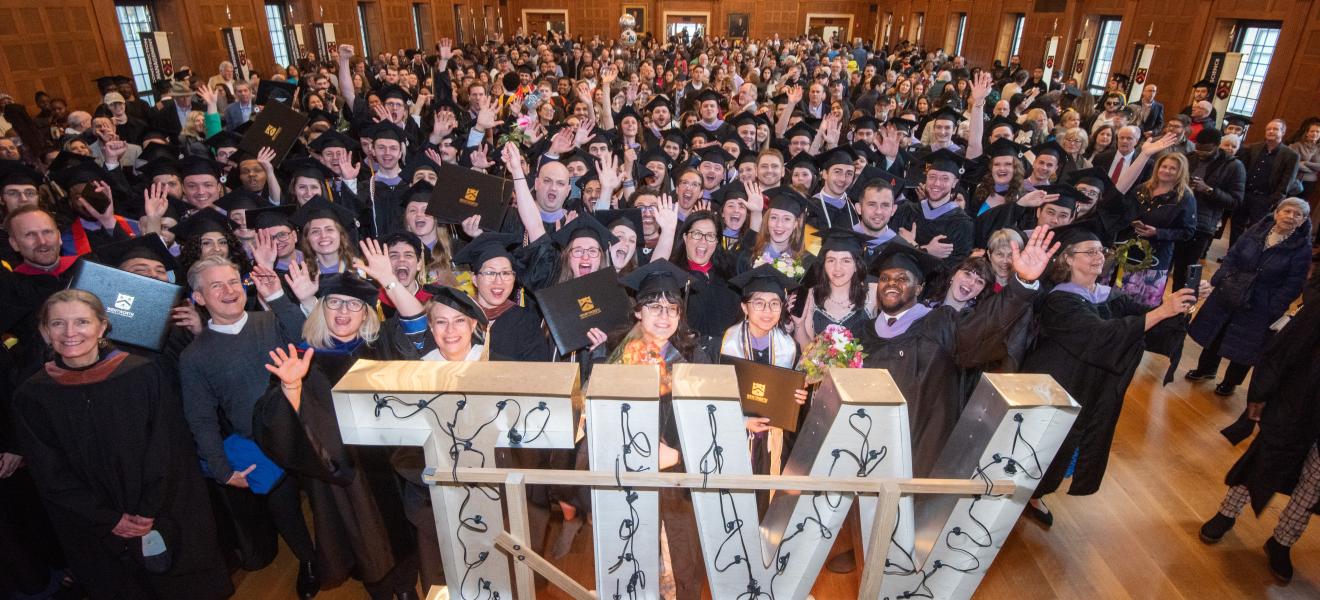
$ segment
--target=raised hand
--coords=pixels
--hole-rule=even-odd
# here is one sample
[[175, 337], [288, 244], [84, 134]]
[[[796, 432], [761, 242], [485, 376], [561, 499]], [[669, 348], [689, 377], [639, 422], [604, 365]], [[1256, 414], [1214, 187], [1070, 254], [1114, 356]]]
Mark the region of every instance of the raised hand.
[[434, 148], [427, 148], [424, 153], [425, 156], [432, 161], [437, 165], [443, 164], [442, 158], [439, 154]]
[[1184, 288], [1175, 292], [1164, 298], [1160, 305], [1155, 309], [1159, 314], [1162, 320], [1170, 318], [1187, 313], [1196, 304], [1197, 300], [1196, 292], [1188, 288]]
[[353, 46], [348, 44], [341, 44], [338, 48], [338, 58], [340, 62], [348, 62], [354, 56], [355, 52]]
[[252, 255], [255, 263], [262, 266], [273, 269], [275, 263], [277, 259], [277, 246], [271, 234], [269, 229], [256, 229], [252, 247]]
[[804, 93], [802, 86], [798, 85], [793, 85], [787, 91], [787, 98], [790, 105], [796, 105], [802, 100]]
[[464, 233], [470, 238], [474, 239], [483, 233], [480, 224], [481, 215], [474, 215], [463, 220], [461, 224], [461, 227]]
[[747, 199], [745, 204], [750, 213], [755, 213], [763, 212], [765, 206], [764, 199], [764, 193], [762, 187], [756, 179], [743, 184], [747, 195]]
[[993, 78], [991, 74], [985, 71], [980, 71], [973, 79], [971, 91], [972, 105], [983, 104], [991, 89], [993, 82]]
[[1143, 143], [1140, 150], [1140, 153], [1147, 156], [1152, 156], [1161, 152], [1175, 145], [1178, 141], [1178, 136], [1172, 133], [1167, 133], [1159, 138]]
[[265, 365], [266, 370], [280, 379], [281, 385], [290, 388], [300, 386], [310, 367], [314, 349], [310, 347], [300, 356], [294, 344], [289, 344], [286, 350], [278, 347], [269, 352], [270, 363]]
[[355, 180], [359, 173], [361, 167], [361, 163], [354, 165], [351, 161], [351, 157], [349, 153], [345, 153], [339, 162], [340, 176], [341, 180]]
[[115, 138], [103, 144], [104, 163], [110, 165], [115, 164], [119, 164], [119, 159], [124, 155], [128, 147], [128, 143], [115, 137]]
[[471, 152], [469, 158], [473, 168], [477, 170], [485, 170], [494, 165], [488, 155], [488, 146], [483, 143]]
[[1022, 195], [1016, 202], [1019, 206], [1031, 208], [1035, 208], [1047, 203], [1050, 203], [1058, 199], [1058, 194], [1048, 194], [1042, 190], [1037, 189]]
[[196, 335], [200, 335], [203, 329], [201, 318], [195, 307], [190, 302], [186, 304], [172, 308], [170, 312], [170, 320], [175, 326], [188, 331]]
[[588, 118], [581, 121], [575, 132], [574, 141], [574, 145], [579, 146], [584, 143], [589, 139], [591, 133], [594, 129], [596, 125], [596, 120]]
[[372, 279], [382, 286], [386, 286], [397, 281], [387, 253], [377, 240], [369, 238], [359, 241], [362, 258], [354, 258], [353, 263], [354, 268], [363, 271]]
[[659, 199], [656, 209], [656, 214], [655, 219], [661, 231], [671, 234], [677, 229], [678, 218], [676, 201], [668, 194], [663, 194]]
[[548, 153], [557, 156], [561, 156], [572, 150], [574, 146], [575, 131], [567, 126], [559, 130], [551, 139], [551, 144]]
[[270, 147], [262, 147], [259, 151], [256, 158], [259, 164], [266, 169], [273, 169], [273, 160], [276, 155], [276, 153], [274, 149]]
[[878, 152], [886, 157], [891, 159], [896, 157], [899, 152], [899, 134], [897, 129], [893, 124], [888, 124], [877, 130], [877, 136], [879, 140], [877, 148]]
[[457, 127], [457, 121], [451, 110], [445, 109], [440, 109], [435, 112], [434, 118], [433, 133], [441, 138], [446, 137]]
[[204, 86], [199, 86], [196, 92], [198, 96], [200, 96], [206, 104], [209, 112], [217, 112], [218, 108], [217, 100], [218, 100], [216, 91], [209, 86], [203, 85]]
[[448, 62], [452, 56], [452, 49], [453, 43], [451, 38], [442, 38], [437, 43], [437, 49], [439, 60]]
[[613, 152], [606, 152], [602, 158], [597, 161], [597, 167], [598, 177], [602, 187], [612, 190], [618, 190], [621, 184], [621, 177], [619, 171], [618, 159], [614, 156]]
[[289, 264], [289, 271], [285, 276], [285, 280], [296, 297], [302, 302], [306, 302], [315, 297], [319, 289], [319, 272], [314, 278], [307, 263], [303, 261], [294, 261]]
[[617, 67], [611, 65], [600, 70], [600, 80], [602, 86], [607, 87], [615, 81], [618, 74]]
[[[512, 142], [507, 142], [501, 152], [503, 162], [507, 171], [512, 179], [526, 178], [523, 169], [521, 154], [516, 144]], [[556, 135], [557, 142], [559, 135]]]
[[1047, 226], [1037, 226], [1031, 233], [1024, 248], [1019, 249], [1015, 242], [1011, 244], [1012, 258], [1012, 265], [1017, 278], [1026, 284], [1034, 282], [1042, 275], [1049, 264], [1051, 259], [1060, 247], [1060, 243], [1053, 243], [1054, 233]]
[[377, 104], [372, 106], [374, 115], [372, 120], [377, 123], [384, 122], [390, 122], [390, 117], [388, 111], [383, 104]]
[[475, 128], [482, 132], [490, 130], [502, 124], [502, 121], [497, 121], [496, 117], [498, 109], [498, 99], [492, 97], [486, 99], [479, 111], [475, 126]]
[[251, 274], [251, 278], [261, 298], [266, 298], [274, 295], [282, 291], [279, 281], [279, 277], [273, 269], [269, 267], [261, 265], [254, 265]]

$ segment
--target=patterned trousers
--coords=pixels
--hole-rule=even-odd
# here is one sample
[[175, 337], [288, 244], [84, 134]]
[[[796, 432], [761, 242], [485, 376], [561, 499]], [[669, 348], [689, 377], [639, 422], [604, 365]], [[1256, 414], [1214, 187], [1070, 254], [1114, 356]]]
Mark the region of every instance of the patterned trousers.
[[[1295, 544], [1305, 530], [1311, 515], [1311, 509], [1320, 499], [1320, 450], [1313, 444], [1304, 462], [1301, 474], [1294, 490], [1280, 517], [1273, 534], [1274, 538], [1282, 545], [1290, 547]], [[1246, 486], [1240, 485], [1230, 488], [1219, 509], [1220, 514], [1236, 519], [1250, 500], [1250, 494]]]

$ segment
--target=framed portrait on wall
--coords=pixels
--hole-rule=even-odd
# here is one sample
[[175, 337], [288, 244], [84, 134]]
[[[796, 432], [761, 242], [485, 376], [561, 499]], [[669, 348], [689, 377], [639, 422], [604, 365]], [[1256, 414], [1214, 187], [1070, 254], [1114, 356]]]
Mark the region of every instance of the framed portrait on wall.
[[728, 37], [735, 38], [746, 38], [748, 35], [748, 25], [749, 15], [746, 13], [730, 13], [728, 24]]
[[646, 7], [641, 5], [624, 5], [624, 12], [634, 17], [635, 22], [634, 31], [640, 34], [648, 30]]

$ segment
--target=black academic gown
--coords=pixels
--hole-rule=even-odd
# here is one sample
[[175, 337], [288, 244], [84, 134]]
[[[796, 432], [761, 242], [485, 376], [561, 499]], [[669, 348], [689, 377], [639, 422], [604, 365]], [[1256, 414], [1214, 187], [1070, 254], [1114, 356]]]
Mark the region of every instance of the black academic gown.
[[728, 328], [743, 318], [740, 306], [741, 296], [712, 268], [709, 274], [687, 269], [693, 280], [689, 289], [687, 301], [687, 317], [690, 327], [700, 336], [719, 339]]
[[960, 208], [956, 208], [934, 219], [926, 218], [920, 202], [913, 201], [904, 203], [898, 207], [889, 225], [894, 230], [916, 226], [916, 245], [923, 246], [939, 235], [946, 236], [944, 241], [953, 245], [953, 250], [950, 256], [941, 261], [942, 268], [946, 273], [950, 272], [970, 254], [974, 244], [975, 227], [971, 218]]
[[[207, 493], [197, 463], [195, 448], [174, 389], [159, 366], [137, 356], [123, 355], [122, 362], [101, 379], [85, 371], [87, 384], [62, 385], [43, 369], [25, 382], [15, 393], [19, 435], [25, 457], [76, 577], [93, 598], [225, 598], [233, 589], [218, 546]], [[167, 573], [149, 574], [142, 566], [140, 538], [124, 539], [110, 533], [124, 513], [152, 517], [174, 559]]]
[[1125, 394], [1149, 342], [1158, 346], [1160, 337], [1180, 336], [1186, 319], [1168, 319], [1146, 333], [1144, 316], [1151, 308], [1115, 290], [1105, 302], [1096, 305], [1076, 293], [1057, 290], [1050, 292], [1040, 305], [1039, 330], [1035, 346], [1026, 356], [1022, 372], [1049, 374], [1082, 406], [1080, 413], [1037, 487], [1035, 498], [1057, 490], [1075, 451], [1079, 452], [1069, 495], [1089, 495], [1097, 491], [1103, 478]]
[[859, 333], [865, 351], [864, 368], [887, 368], [908, 403], [913, 457], [913, 476], [923, 477], [929, 474], [957, 423], [964, 405], [963, 374], [965, 370], [983, 367], [1003, 358], [1006, 338], [1014, 325], [1028, 309], [1035, 292], [1023, 286], [1014, 279], [1004, 291], [979, 304], [973, 312], [960, 313], [947, 306], [938, 307], [911, 325], [904, 333], [888, 339], [879, 337], [873, 320]]
[[527, 306], [515, 305], [490, 321], [487, 348], [492, 360], [521, 361], [549, 361], [551, 357], [551, 346], [541, 327], [542, 318], [529, 294], [526, 300]]

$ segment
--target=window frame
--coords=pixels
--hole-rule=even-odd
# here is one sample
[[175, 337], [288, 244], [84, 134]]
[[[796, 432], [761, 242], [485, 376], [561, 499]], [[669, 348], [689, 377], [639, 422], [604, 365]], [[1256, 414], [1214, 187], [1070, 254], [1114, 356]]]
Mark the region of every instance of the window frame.
[[953, 52], [953, 56], [960, 56], [964, 45], [966, 30], [968, 19], [968, 12], [957, 13], [957, 28]]
[[[159, 25], [154, 1], [148, 0], [115, 0], [114, 6], [117, 25], [123, 39], [133, 81], [138, 97], [151, 104], [155, 97], [153, 83], [150, 79], [150, 71], [146, 63], [145, 51], [139, 33], [158, 31]], [[132, 18], [126, 22], [124, 18], [130, 9], [141, 9], [146, 18], [145, 22], [137, 18]]]
[[[1276, 21], [1239, 21], [1235, 27], [1231, 47], [1234, 51], [1242, 54], [1230, 96], [1227, 100], [1226, 112], [1251, 117], [1256, 111], [1272, 61], [1277, 50], [1283, 24]], [[1273, 38], [1268, 42], [1262, 43], [1261, 35]], [[1258, 32], [1254, 40], [1248, 37], [1253, 31]], [[1261, 53], [1265, 56], [1263, 61], [1256, 60]], [[1248, 47], [1255, 49], [1250, 51], [1244, 51]]]
[[[285, 30], [287, 25], [286, 16], [288, 8], [287, 2], [268, 0], [264, 2], [265, 18], [271, 41], [273, 58], [277, 68], [285, 67], [296, 62], [294, 55], [296, 49], [289, 48]], [[283, 53], [283, 60], [280, 59]]]
[[363, 56], [369, 60], [373, 56], [368, 24], [368, 2], [357, 2], [357, 17], [363, 53]]
[[[1102, 16], [1099, 20], [1096, 38], [1096, 43], [1091, 53], [1090, 60], [1091, 67], [1087, 79], [1086, 86], [1087, 90], [1102, 93], [1108, 88], [1108, 81], [1112, 73], [1114, 60], [1117, 54], [1118, 42], [1121, 32], [1122, 21], [1120, 17], [1112, 16]], [[1113, 45], [1106, 46], [1104, 42], [1109, 33], [1108, 28], [1111, 24], [1114, 28], [1112, 35]], [[1108, 58], [1100, 58], [1107, 48], [1108, 50]], [[1105, 66], [1102, 72], [1100, 68], [1103, 59]], [[1097, 84], [1097, 78], [1103, 71]]]
[[1025, 27], [1026, 14], [1022, 13], [1015, 13], [1010, 41], [1008, 57], [1010, 61], [1013, 56], [1019, 56], [1020, 47]]

